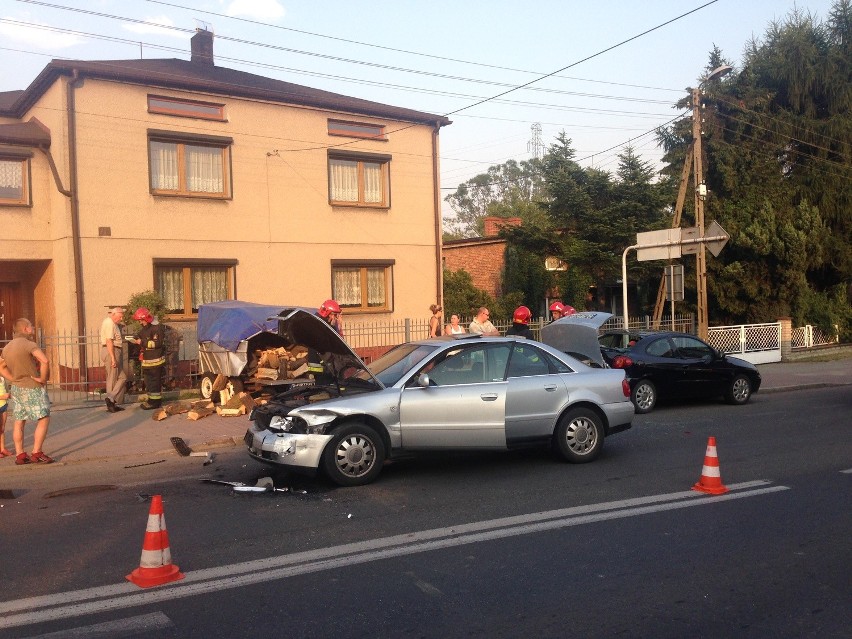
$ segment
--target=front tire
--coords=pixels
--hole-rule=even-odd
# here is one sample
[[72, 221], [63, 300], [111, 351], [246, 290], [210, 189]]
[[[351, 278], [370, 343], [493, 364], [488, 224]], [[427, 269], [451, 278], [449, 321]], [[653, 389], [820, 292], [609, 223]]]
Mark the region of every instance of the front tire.
[[604, 430], [601, 417], [591, 409], [585, 408], [575, 408], [566, 413], [562, 418], [557, 426], [555, 435], [558, 452], [565, 460], [575, 463], [584, 463], [593, 461], [601, 452], [604, 440]]
[[634, 405], [636, 413], [642, 414], [650, 412], [653, 410], [657, 402], [657, 393], [655, 385], [650, 380], [640, 380], [635, 386], [631, 393], [631, 400]]
[[355, 423], [344, 426], [334, 432], [334, 436], [328, 443], [323, 453], [322, 462], [325, 473], [333, 482], [341, 486], [356, 486], [370, 483], [375, 480], [381, 471], [385, 456], [385, 446], [380, 436], [375, 430], [364, 424]]
[[731, 404], [740, 405], [747, 403], [751, 395], [751, 383], [748, 377], [744, 375], [736, 375], [730, 385], [725, 397], [726, 401]]

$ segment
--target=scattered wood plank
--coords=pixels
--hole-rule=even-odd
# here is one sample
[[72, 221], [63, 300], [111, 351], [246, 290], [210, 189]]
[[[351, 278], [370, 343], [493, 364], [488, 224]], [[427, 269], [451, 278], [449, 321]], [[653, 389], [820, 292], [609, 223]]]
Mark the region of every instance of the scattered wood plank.
[[217, 411], [211, 408], [199, 408], [191, 410], [187, 413], [187, 419], [194, 421], [198, 420], [213, 414]]

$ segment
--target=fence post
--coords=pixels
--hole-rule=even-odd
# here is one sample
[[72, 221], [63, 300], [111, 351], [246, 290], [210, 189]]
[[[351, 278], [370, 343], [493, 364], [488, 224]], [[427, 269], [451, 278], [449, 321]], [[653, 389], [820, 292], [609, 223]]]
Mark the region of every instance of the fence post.
[[780, 348], [782, 361], [789, 359], [792, 351], [792, 319], [789, 317], [783, 317], [778, 319], [780, 335]]
[[411, 318], [405, 318], [404, 323], [405, 342], [411, 341]]
[[745, 327], [744, 325], [739, 328], [740, 353], [743, 354], [746, 352], [746, 334]]

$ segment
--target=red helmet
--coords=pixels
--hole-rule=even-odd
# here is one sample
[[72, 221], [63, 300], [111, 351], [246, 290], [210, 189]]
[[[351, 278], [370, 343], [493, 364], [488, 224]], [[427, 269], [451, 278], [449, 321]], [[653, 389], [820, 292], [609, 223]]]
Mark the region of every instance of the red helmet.
[[144, 321], [151, 324], [153, 317], [148, 309], [144, 307], [139, 307], [141, 308], [137, 309], [133, 316], [133, 319], [139, 321]]
[[561, 301], [555, 301], [550, 305], [549, 309], [551, 312], [555, 312], [564, 313], [565, 307]]
[[563, 310], [562, 311], [562, 315], [564, 316], [568, 316], [576, 313], [576, 311], [572, 306], [566, 305], [565, 305]]
[[338, 314], [341, 312], [338, 302], [332, 299], [328, 299], [319, 307], [318, 312], [319, 315], [324, 318], [327, 318], [330, 313]]
[[513, 322], [516, 323], [528, 324], [532, 315], [529, 308], [525, 306], [521, 306], [514, 310], [513, 317]]

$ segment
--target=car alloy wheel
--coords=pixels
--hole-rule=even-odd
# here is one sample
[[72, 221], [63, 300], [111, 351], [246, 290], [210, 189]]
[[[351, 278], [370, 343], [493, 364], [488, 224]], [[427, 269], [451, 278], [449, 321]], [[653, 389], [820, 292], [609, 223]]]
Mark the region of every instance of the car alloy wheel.
[[655, 406], [657, 397], [655, 385], [647, 380], [642, 380], [634, 387], [631, 398], [637, 413], [649, 413]]
[[737, 375], [733, 380], [726, 398], [731, 404], [744, 404], [749, 400], [751, 393], [751, 384], [748, 378], [743, 375]]
[[342, 427], [334, 433], [334, 437], [327, 446], [323, 456], [324, 467], [331, 480], [340, 485], [351, 486], [366, 484], [374, 480], [381, 470], [385, 452], [384, 445], [379, 435], [370, 427], [360, 424], [351, 424]]
[[556, 440], [558, 451], [566, 460], [577, 463], [590, 462], [598, 456], [603, 446], [604, 432], [600, 416], [589, 408], [575, 408], [566, 413], [560, 421], [556, 430]]

